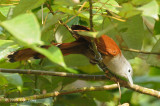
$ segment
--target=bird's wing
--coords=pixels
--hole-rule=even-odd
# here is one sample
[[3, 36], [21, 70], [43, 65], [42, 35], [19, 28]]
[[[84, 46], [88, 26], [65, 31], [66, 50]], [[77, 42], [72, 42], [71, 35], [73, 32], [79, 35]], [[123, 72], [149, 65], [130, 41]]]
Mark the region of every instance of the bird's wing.
[[[121, 51], [120, 49], [116, 43], [113, 39], [106, 35], [102, 35], [101, 37], [97, 38], [95, 38], [95, 43], [96, 41], [97, 48], [99, 52], [105, 55], [108, 55], [115, 56], [120, 53], [121, 55]], [[90, 31], [90, 28], [80, 25], [72, 25], [72, 27], [71, 27], [74, 32], [83, 31]], [[89, 42], [90, 44], [91, 40], [91, 37], [79, 35], [77, 33], [75, 38], [77, 37], [78, 39], [82, 38]]]
[[120, 49], [116, 43], [113, 39], [106, 35], [102, 35], [102, 36], [96, 39], [95, 40], [97, 47], [98, 51], [103, 54], [106, 55], [116, 56], [117, 54], [121, 54], [121, 50]]

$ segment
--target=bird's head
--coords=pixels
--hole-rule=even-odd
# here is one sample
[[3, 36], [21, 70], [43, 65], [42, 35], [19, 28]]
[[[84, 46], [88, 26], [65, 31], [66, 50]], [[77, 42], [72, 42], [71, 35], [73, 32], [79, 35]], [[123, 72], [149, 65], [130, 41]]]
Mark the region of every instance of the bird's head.
[[[123, 55], [124, 54], [119, 54], [115, 56], [107, 60], [110, 60], [106, 62], [104, 62], [107, 67], [111, 72], [119, 77], [128, 81], [129, 81], [130, 85], [134, 85], [133, 84], [132, 76], [133, 72], [132, 68], [130, 64]], [[106, 58], [108, 58], [107, 56]]]
[[[132, 74], [133, 74], [133, 70], [129, 62], [128, 62], [125, 58], [124, 63], [121, 67], [121, 70], [120, 77], [122, 77], [128, 80], [131, 85], [133, 85]], [[124, 56], [123, 55], [123, 57], [124, 57]]]

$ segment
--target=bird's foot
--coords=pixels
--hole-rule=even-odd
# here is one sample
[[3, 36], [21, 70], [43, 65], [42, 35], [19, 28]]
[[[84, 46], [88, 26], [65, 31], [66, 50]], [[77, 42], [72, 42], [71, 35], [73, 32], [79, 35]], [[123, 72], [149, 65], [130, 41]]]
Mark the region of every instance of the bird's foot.
[[104, 59], [100, 56], [102, 55], [100, 53], [98, 57], [96, 54], [94, 59], [99, 62], [100, 62]]
[[94, 65], [98, 64], [98, 61], [94, 59], [92, 59], [91, 58], [90, 63]]

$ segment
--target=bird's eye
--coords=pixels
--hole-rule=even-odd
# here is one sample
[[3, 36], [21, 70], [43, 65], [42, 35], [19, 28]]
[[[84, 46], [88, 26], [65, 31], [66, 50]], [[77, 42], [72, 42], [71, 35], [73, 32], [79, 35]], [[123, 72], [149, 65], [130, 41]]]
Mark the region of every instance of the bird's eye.
[[129, 72], [131, 72], [130, 68], [128, 71]]

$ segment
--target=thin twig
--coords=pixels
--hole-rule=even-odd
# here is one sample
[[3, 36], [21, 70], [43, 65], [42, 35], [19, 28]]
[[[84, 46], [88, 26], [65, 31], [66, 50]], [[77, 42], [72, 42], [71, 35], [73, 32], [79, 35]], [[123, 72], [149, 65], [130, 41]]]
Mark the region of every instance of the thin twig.
[[21, 1], [19, 0], [9, 0], [14, 2], [15, 1]]
[[[92, 0], [89, 0], [90, 10], [89, 8], [90, 16], [90, 20], [89, 18], [90, 22], [90, 31], [93, 31], [93, 24], [92, 17], [93, 19], [92, 8]], [[101, 59], [101, 56], [99, 52], [97, 51], [97, 47], [94, 41], [94, 38], [92, 38], [92, 47], [97, 59]]]
[[0, 6], [7, 6], [18, 5], [20, 3], [14, 3], [10, 4], [0, 4]]
[[120, 103], [121, 99], [121, 90], [119, 82], [117, 82], [118, 87], [119, 91], [119, 105], [121, 105], [121, 101]]
[[82, 5], [78, 10], [77, 14], [72, 17], [65, 22], [64, 24], [66, 24], [76, 17], [78, 16], [78, 14], [82, 13], [80, 12], [83, 8], [87, 2], [85, 1]]
[[144, 51], [133, 49], [122, 48], [122, 50], [127, 51], [139, 53], [148, 54], [160, 55], [160, 52], [150, 52]]
[[95, 14], [99, 12], [99, 10], [100, 10], [106, 5], [109, 0], [107, 0], [105, 3], [104, 2], [100, 8], [99, 7]]
[[[62, 20], [59, 20], [59, 23], [65, 26], [69, 32], [73, 35], [73, 31], [71, 29], [68, 25], [64, 24]], [[51, 14], [52, 13], [54, 16], [55, 14], [52, 9], [50, 4], [47, 2], [45, 3]]]
[[90, 30], [93, 31], [93, 24], [92, 17], [93, 19], [92, 6], [92, 0], [89, 0], [90, 10], [89, 8], [90, 15], [90, 19], [89, 17], [90, 23]]
[[44, 21], [43, 27], [44, 26], [45, 26], [49, 13], [48, 13], [45, 18]]
[[111, 16], [100, 14], [102, 16], [111, 18], [122, 22], [126, 22], [126, 20], [120, 18], [114, 17], [116, 16]]
[[44, 22], [43, 15], [43, 4], [41, 5], [42, 15], [42, 26]]

